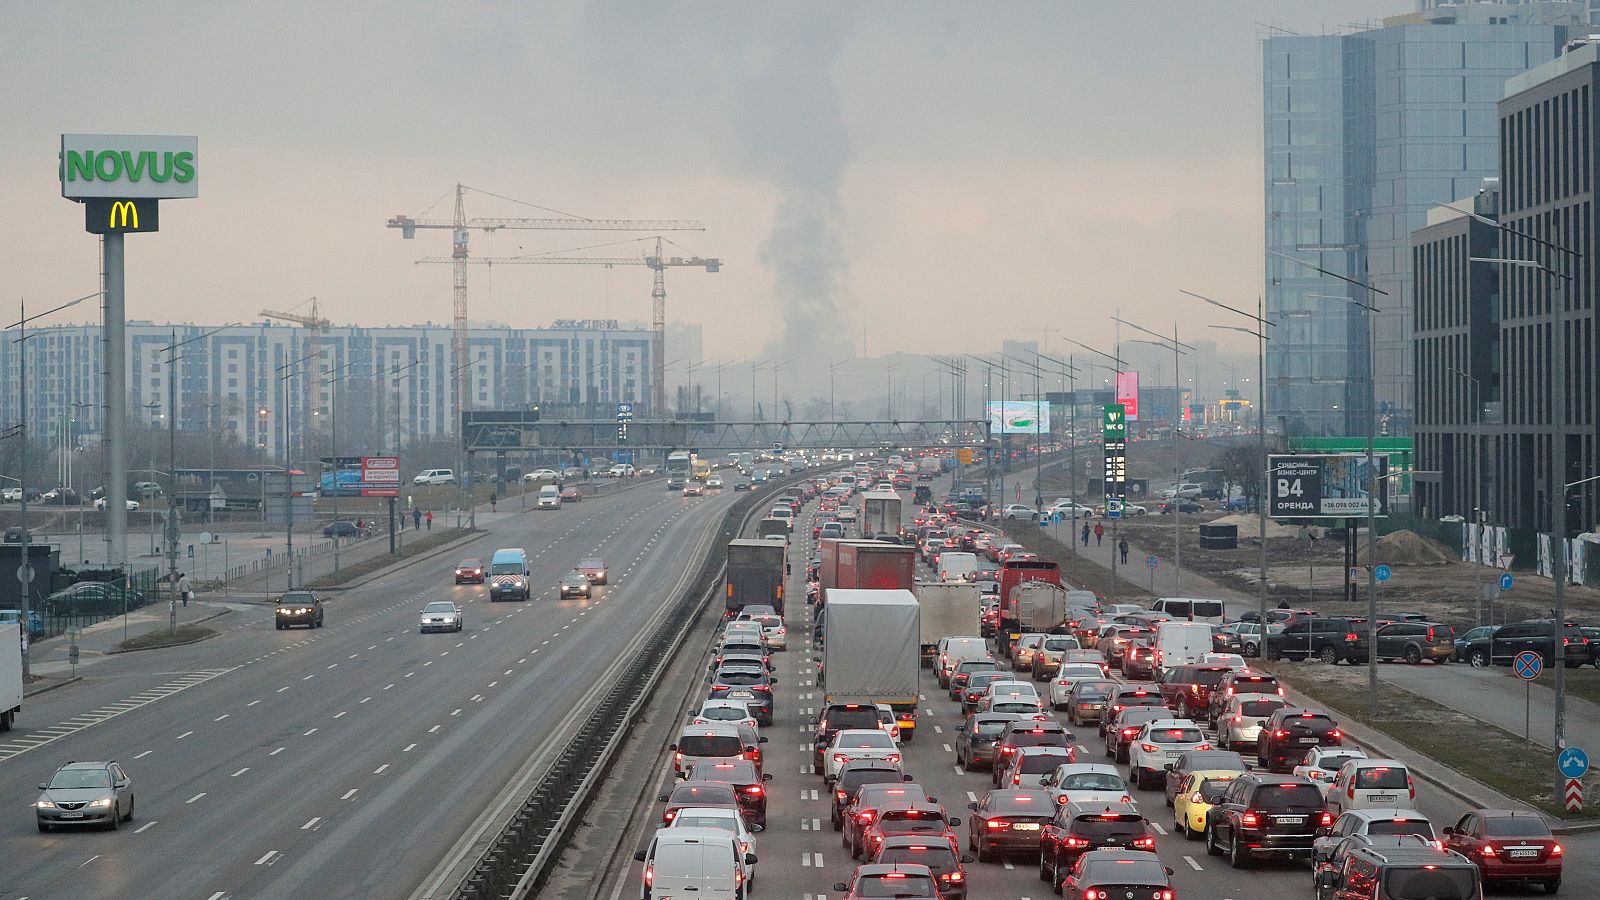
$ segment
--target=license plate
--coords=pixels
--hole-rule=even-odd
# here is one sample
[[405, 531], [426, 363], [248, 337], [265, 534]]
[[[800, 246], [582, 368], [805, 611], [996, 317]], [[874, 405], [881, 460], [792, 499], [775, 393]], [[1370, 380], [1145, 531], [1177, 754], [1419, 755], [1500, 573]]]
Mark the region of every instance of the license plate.
[[1305, 821], [1305, 817], [1301, 816], [1272, 816], [1273, 823], [1279, 825], [1302, 825]]
[[1525, 849], [1521, 850], [1509, 850], [1508, 857], [1514, 859], [1520, 859], [1537, 858], [1539, 851], [1536, 849]]
[[1041, 829], [1041, 825], [1037, 823], [1014, 823], [1012, 826], [1013, 830], [1022, 831], [1038, 831]]
[[1397, 795], [1371, 795], [1368, 799], [1374, 802], [1393, 802], [1397, 799]]
[[753, 692], [747, 691], [732, 691], [727, 694], [728, 699], [743, 700], [751, 700], [755, 698]]
[[1303, 737], [1298, 739], [1298, 743], [1302, 745], [1313, 745], [1317, 744], [1319, 739], [1313, 736], [1311, 737]]
[[65, 819], [80, 819], [84, 817], [84, 813], [70, 812], [64, 812], [60, 814], [60, 818]]

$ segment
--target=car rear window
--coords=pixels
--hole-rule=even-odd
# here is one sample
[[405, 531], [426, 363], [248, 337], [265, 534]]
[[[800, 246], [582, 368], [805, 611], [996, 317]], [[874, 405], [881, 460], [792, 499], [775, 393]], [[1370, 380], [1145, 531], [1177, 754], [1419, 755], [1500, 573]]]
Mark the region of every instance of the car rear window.
[[1208, 669], [1200, 669], [1192, 671], [1191, 681], [1209, 687], [1215, 687], [1219, 685], [1225, 676], [1233, 670], [1228, 668], [1210, 668]]
[[1011, 699], [995, 702], [990, 705], [990, 710], [994, 712], [1020, 714], [1026, 714], [1038, 711], [1038, 705], [1034, 702]]
[[1219, 779], [1207, 779], [1201, 785], [1199, 791], [1203, 802], [1210, 804], [1216, 804], [1232, 782]]
[[1012, 816], [1051, 816], [1054, 805], [1048, 795], [1028, 793], [1009, 796], [990, 797], [988, 810], [991, 815]]
[[1274, 711], [1288, 705], [1282, 701], [1274, 700], [1251, 700], [1242, 702], [1239, 707], [1240, 715], [1255, 717], [1269, 717]]
[[1142, 860], [1113, 859], [1115, 860], [1093, 861], [1087, 865], [1083, 883], [1106, 884], [1134, 884], [1165, 885], [1169, 882], [1163, 866], [1159, 860]]
[[[886, 733], [878, 729], [869, 734], [861, 733], [852, 734], [837, 741], [835, 746], [845, 749], [893, 749], [896, 745], [891, 737]], [[877, 725], [876, 720], [873, 727], [876, 729]]]
[[902, 833], [944, 832], [946, 825], [944, 817], [934, 810], [887, 810], [879, 817], [884, 830]]
[[1053, 637], [1046, 640], [1043, 645], [1045, 650], [1053, 652], [1063, 652], [1070, 649], [1078, 649], [1078, 643], [1076, 639], [1065, 637]]
[[986, 736], [997, 736], [1002, 733], [1009, 722], [1008, 720], [999, 720], [995, 721], [979, 721], [974, 724], [973, 730], [976, 734]]
[[726, 757], [737, 756], [743, 752], [743, 747], [739, 737], [730, 735], [685, 735], [678, 743], [679, 752], [685, 756], [696, 757]]
[[855, 895], [864, 898], [933, 898], [937, 896], [932, 880], [922, 876], [897, 873], [889, 873], [881, 875], [865, 875], [855, 884]]
[[1430, 840], [1434, 838], [1434, 834], [1430, 824], [1426, 820], [1408, 819], [1387, 819], [1371, 822], [1368, 827], [1368, 833], [1374, 835], [1407, 835], [1411, 834], [1420, 835]]
[[1197, 728], [1152, 728], [1146, 736], [1155, 743], [1198, 743], [1204, 740], [1201, 731]]
[[1054, 771], [1067, 759], [1059, 754], [1038, 753], [1024, 755], [1020, 763], [1020, 773], [1025, 774], [1046, 774]]
[[1112, 813], [1113, 814], [1098, 813], [1081, 815], [1074, 819], [1072, 830], [1075, 834], [1088, 837], [1103, 837], [1142, 835], [1145, 830], [1144, 818], [1136, 814]]
[[1291, 730], [1320, 732], [1331, 731], [1336, 727], [1331, 717], [1324, 714], [1302, 714], [1289, 716], [1283, 719], [1283, 727]]
[[1355, 786], [1359, 789], [1407, 789], [1407, 775], [1405, 769], [1389, 766], [1357, 768], [1354, 776]]
[[1078, 696], [1084, 700], [1099, 700], [1107, 698], [1114, 687], [1113, 683], [1086, 684], [1078, 688]]
[[1276, 692], [1278, 685], [1276, 678], [1269, 676], [1250, 676], [1241, 678], [1236, 678], [1231, 685], [1235, 694], [1260, 693], [1272, 693]]
[[837, 787], [848, 795], [865, 784], [895, 784], [902, 783], [902, 776], [898, 769], [861, 767], [847, 767], [841, 773]]
[[876, 862], [880, 864], [918, 864], [927, 866], [937, 874], [956, 869], [957, 862], [954, 852], [948, 845], [932, 844], [925, 845], [920, 844], [906, 847], [886, 847], [877, 855]]
[[1547, 825], [1540, 820], [1530, 816], [1503, 816], [1485, 818], [1485, 833], [1492, 837], [1549, 837], [1551, 833]]
[[1474, 900], [1481, 896], [1474, 871], [1465, 867], [1439, 868], [1428, 866], [1415, 868], [1394, 868], [1387, 871], [1384, 877], [1385, 895], [1393, 900]]
[[1126, 785], [1122, 778], [1118, 775], [1108, 773], [1088, 772], [1068, 774], [1057, 786], [1063, 790], [1079, 790], [1112, 791], [1126, 790]]
[[685, 784], [675, 788], [669, 798], [669, 804], [677, 806], [712, 806], [737, 803], [736, 791], [728, 785]]
[[1285, 783], [1263, 785], [1257, 792], [1252, 805], [1276, 809], [1284, 808], [1305, 809], [1321, 809], [1324, 805], [1324, 799], [1320, 790], [1313, 784]]

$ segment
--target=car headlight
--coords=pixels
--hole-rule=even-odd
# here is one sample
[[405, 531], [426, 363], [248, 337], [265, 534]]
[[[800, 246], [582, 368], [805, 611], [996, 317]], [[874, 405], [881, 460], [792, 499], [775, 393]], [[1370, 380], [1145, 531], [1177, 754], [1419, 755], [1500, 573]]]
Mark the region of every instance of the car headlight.
[[111, 798], [106, 798], [102, 797], [94, 800], [87, 805], [92, 808], [105, 808], [110, 806], [112, 802]]
[[37, 801], [36, 806], [41, 809], [52, 809], [56, 808], [56, 804], [47, 799], [42, 799]]
[[456, 616], [444, 616], [442, 621], [449, 623], [455, 621]]

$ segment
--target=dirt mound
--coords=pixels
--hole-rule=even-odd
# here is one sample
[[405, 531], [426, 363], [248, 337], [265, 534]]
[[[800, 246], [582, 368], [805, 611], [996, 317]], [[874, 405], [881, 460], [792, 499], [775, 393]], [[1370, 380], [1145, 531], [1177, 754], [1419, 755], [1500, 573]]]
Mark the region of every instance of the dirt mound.
[[[1235, 513], [1214, 520], [1209, 524], [1233, 525], [1237, 527], [1238, 538], [1255, 538], [1259, 536], [1259, 517], [1254, 514]], [[1299, 532], [1298, 528], [1281, 524], [1268, 518], [1267, 527], [1267, 538], [1297, 537]]]
[[1442, 545], [1408, 530], [1400, 530], [1381, 537], [1377, 540], [1377, 554], [1380, 561], [1393, 565], [1442, 565], [1454, 561], [1455, 557]]

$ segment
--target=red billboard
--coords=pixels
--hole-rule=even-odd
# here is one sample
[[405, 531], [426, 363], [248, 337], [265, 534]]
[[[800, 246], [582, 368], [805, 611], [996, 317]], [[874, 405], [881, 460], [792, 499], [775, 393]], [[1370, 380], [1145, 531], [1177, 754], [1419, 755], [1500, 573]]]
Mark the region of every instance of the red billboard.
[[388, 456], [386, 457], [362, 457], [360, 490], [363, 497], [399, 497], [400, 470], [398, 457]]
[[1124, 408], [1126, 421], [1138, 421], [1138, 398], [1139, 390], [1138, 373], [1135, 371], [1117, 372], [1116, 381], [1116, 395], [1115, 402], [1122, 404]]

